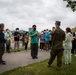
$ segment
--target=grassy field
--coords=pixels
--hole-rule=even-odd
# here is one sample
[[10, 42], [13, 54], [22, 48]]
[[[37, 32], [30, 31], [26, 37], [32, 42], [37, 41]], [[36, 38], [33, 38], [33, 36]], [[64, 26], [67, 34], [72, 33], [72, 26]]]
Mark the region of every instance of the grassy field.
[[47, 65], [48, 60], [46, 60], [36, 63], [23, 67], [20, 67], [6, 72], [0, 74], [1, 75], [76, 75], [76, 57], [74, 56], [72, 56], [72, 64], [68, 65], [63, 64], [62, 69], [63, 70], [58, 71], [60, 70], [57, 70], [56, 62], [56, 58], [52, 65], [52, 67], [48, 68]]

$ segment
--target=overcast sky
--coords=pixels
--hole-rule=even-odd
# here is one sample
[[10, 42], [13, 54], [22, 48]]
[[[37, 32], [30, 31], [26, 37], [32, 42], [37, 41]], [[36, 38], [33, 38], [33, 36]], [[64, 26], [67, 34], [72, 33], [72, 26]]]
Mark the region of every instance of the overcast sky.
[[5, 24], [5, 28], [9, 28], [11, 30], [15, 30], [16, 27], [19, 27], [21, 29], [28, 30], [29, 27], [32, 27], [33, 24], [36, 24], [37, 26], [37, 30], [40, 31], [46, 29], [50, 29], [54, 26], [55, 26], [54, 24], [56, 20], [60, 20], [61, 22], [61, 28], [64, 29], [67, 27], [71, 27], [72, 28], [76, 26], [76, 12], [72, 12], [70, 8], [66, 8], [66, 2], [63, 2], [63, 0], [0, 0], [0, 23], [4, 23]]

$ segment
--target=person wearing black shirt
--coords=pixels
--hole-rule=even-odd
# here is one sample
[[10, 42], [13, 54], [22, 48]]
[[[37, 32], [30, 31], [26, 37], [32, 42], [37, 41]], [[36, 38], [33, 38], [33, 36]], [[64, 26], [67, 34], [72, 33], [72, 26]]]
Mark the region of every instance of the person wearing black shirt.
[[20, 51], [19, 48], [19, 41], [20, 37], [19, 28], [16, 28], [16, 30], [14, 34], [14, 50], [17, 51], [15, 50]]
[[[71, 50], [71, 53], [74, 55], [74, 54], [76, 54], [76, 32], [73, 32], [72, 50]], [[76, 55], [75, 56], [76, 56]]]

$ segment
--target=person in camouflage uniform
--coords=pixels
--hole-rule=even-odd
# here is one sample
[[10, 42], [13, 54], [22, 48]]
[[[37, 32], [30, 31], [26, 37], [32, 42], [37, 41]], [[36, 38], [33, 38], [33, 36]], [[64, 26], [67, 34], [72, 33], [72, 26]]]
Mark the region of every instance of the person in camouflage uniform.
[[48, 67], [50, 67], [52, 63], [56, 56], [57, 56], [57, 65], [58, 69], [60, 69], [62, 65], [62, 61], [63, 49], [64, 51], [63, 46], [63, 40], [65, 40], [65, 32], [60, 28], [60, 24], [61, 22], [60, 21], [56, 21], [55, 25], [56, 27], [55, 31], [54, 31], [51, 33], [52, 37], [52, 49], [50, 54], [50, 58], [48, 62]]

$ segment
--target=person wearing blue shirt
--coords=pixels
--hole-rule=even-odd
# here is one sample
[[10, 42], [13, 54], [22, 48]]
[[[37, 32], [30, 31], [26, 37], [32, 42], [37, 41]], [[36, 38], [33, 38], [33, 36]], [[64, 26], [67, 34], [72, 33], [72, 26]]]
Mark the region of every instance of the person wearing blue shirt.
[[6, 40], [4, 38], [4, 32], [3, 34], [4, 24], [2, 22], [0, 25], [0, 64], [5, 65], [6, 65], [6, 62], [2, 59], [4, 52], [5, 48], [5, 44]]
[[45, 48], [47, 52], [49, 50], [49, 46], [50, 34], [48, 31], [48, 29], [47, 29], [44, 35], [45, 41]]

